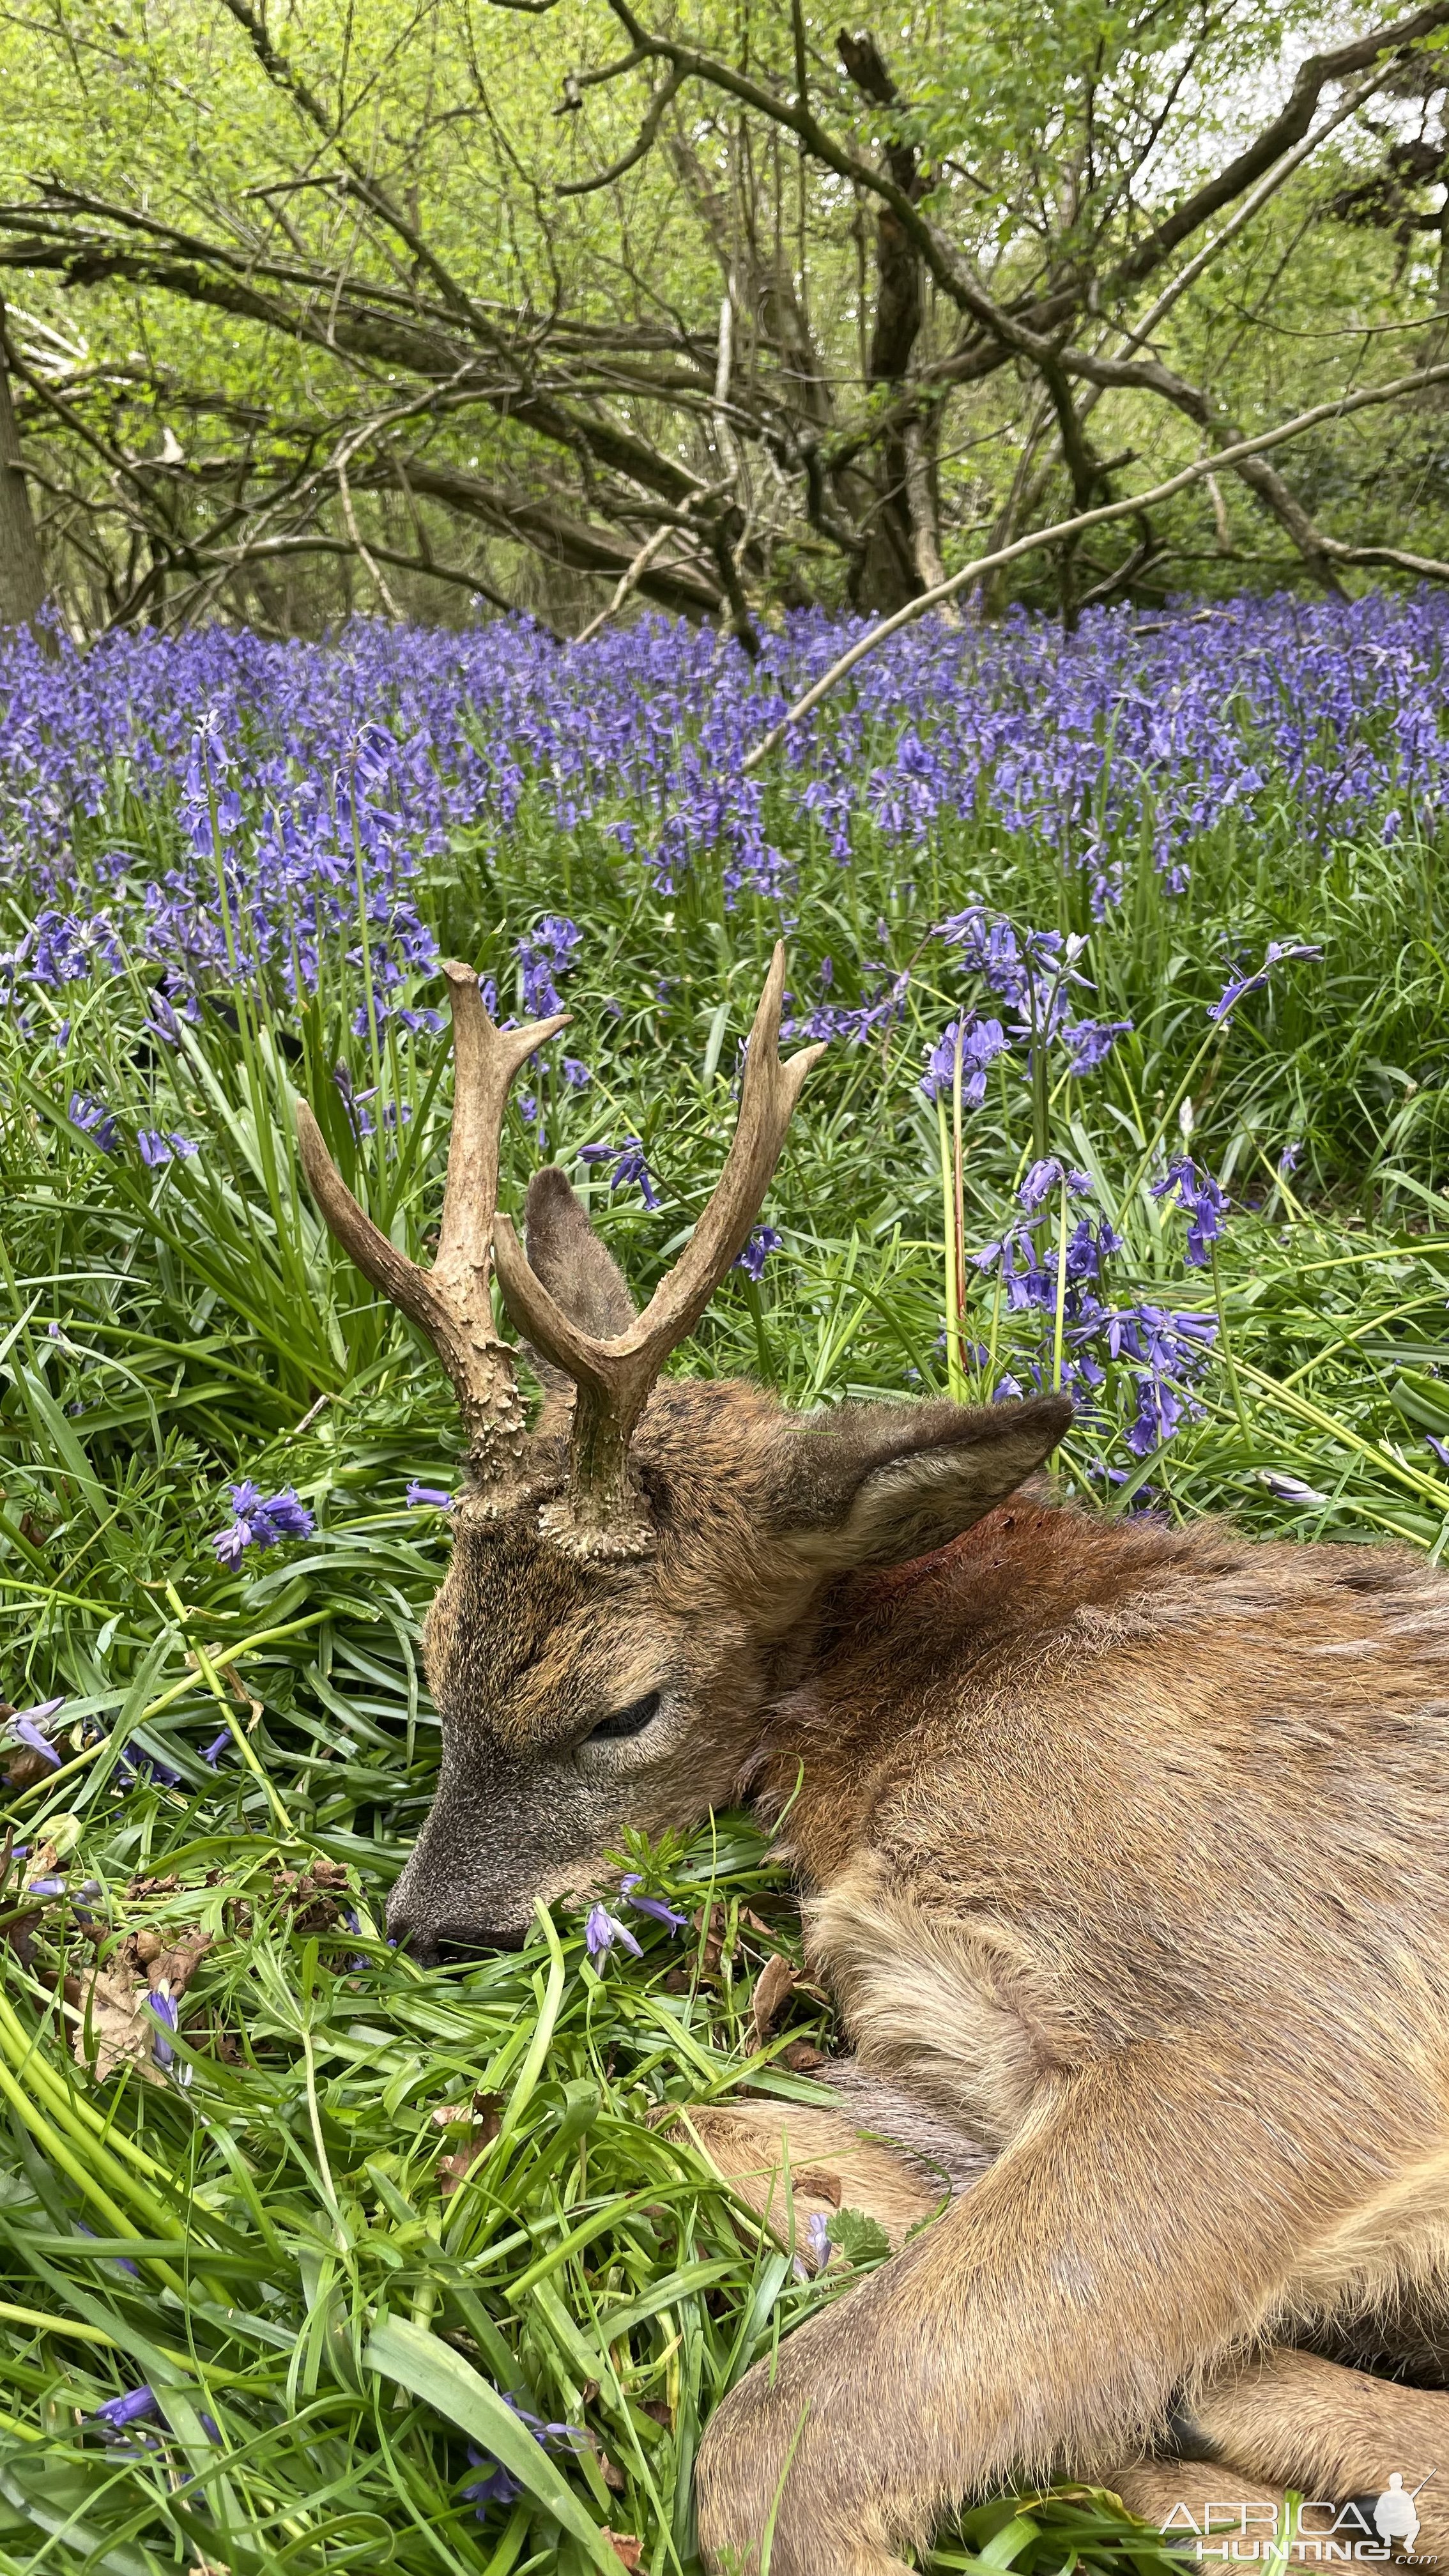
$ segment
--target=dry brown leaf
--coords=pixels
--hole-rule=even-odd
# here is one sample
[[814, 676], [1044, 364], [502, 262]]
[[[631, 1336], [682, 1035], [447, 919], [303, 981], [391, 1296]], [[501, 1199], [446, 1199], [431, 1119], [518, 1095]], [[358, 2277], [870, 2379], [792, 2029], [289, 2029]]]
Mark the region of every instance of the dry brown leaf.
[[616, 2554], [622, 2567], [631, 2571], [638, 2569], [642, 2560], [643, 2544], [639, 2538], [614, 2532], [611, 2528], [605, 2525], [602, 2535]]
[[777, 1954], [766, 1963], [756, 1983], [752, 2006], [752, 2018], [757, 2044], [763, 2044], [768, 2040], [796, 1985], [796, 1972], [786, 1957]]
[[810, 2042], [802, 2039], [791, 2043], [781, 2052], [777, 2063], [793, 2071], [800, 2073], [809, 2073], [829, 2062], [824, 2054]]
[[148, 1986], [137, 1981], [129, 1968], [114, 1964], [98, 1970], [90, 1981], [74, 2033], [74, 2052], [78, 2063], [88, 2067], [87, 2036], [95, 2049], [93, 2075], [98, 2083], [128, 2065], [136, 2065], [143, 2079], [158, 2084], [164, 2080], [155, 2064], [153, 2044], [159, 2026], [155, 2014], [148, 2009]]

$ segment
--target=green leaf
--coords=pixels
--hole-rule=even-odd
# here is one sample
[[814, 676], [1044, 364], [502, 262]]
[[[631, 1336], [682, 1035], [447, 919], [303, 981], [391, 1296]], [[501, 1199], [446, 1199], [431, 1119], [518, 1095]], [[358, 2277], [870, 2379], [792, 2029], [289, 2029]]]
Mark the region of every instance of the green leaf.
[[886, 2259], [891, 2251], [889, 2239], [880, 2222], [860, 2211], [847, 2206], [834, 2211], [826, 2227], [826, 2235], [829, 2242], [839, 2248], [849, 2262], [856, 2265], [875, 2264]]
[[375, 2328], [363, 2353], [364, 2364], [395, 2381], [441, 2413], [497, 2460], [585, 2549], [592, 2563], [609, 2576], [618, 2576], [619, 2559], [549, 2457], [499, 2395], [466, 2360], [430, 2332], [404, 2320], [389, 2319]]

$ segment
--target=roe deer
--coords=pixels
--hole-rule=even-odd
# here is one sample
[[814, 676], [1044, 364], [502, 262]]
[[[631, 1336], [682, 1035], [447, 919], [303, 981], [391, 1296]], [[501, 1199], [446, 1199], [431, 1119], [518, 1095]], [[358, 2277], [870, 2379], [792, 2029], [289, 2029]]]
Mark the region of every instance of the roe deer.
[[[1406, 2503], [1449, 2459], [1449, 2397], [1342, 2366], [1349, 2357], [1436, 2378], [1449, 2312], [1449, 1583], [1403, 1549], [1247, 1543], [1228, 1524], [1109, 1519], [1022, 1489], [1067, 1430], [1070, 1406], [1054, 1396], [966, 1411], [941, 1400], [855, 1405], [801, 1418], [754, 1384], [658, 1380], [750, 1233], [815, 1048], [779, 1061], [783, 952], [777, 950], [749, 1042], [737, 1130], [715, 1198], [641, 1316], [559, 1169], [538, 1172], [527, 1194], [527, 1253], [495, 1207], [499, 1132], [511, 1077], [560, 1020], [497, 1032], [469, 969], [449, 964], [457, 1085], [441, 1236], [431, 1272], [405, 1261], [344, 1190], [305, 1107], [298, 1120], [309, 1184], [339, 1243], [432, 1340], [454, 1383], [469, 1438], [469, 1482], [424, 1647], [445, 1737], [437, 1800], [396, 1890], [391, 1924], [422, 1952], [520, 1941], [537, 1899], [588, 1891], [622, 1827], [683, 1828], [740, 1796], [786, 1819], [812, 1953], [857, 2053], [839, 2113], [732, 2105], [712, 2146], [733, 2171], [768, 2168], [793, 2126], [793, 2158], [889, 2205], [894, 2232], [938, 2205], [920, 2149], [959, 2186], [935, 2222], [748, 2374], [713, 2415], [698, 2467], [701, 2546], [711, 2569], [755, 2570], [773, 2510], [772, 2576], [885, 2576], [965, 2496], [1062, 2471], [1103, 2478], [1159, 2521], [1179, 2496], [1271, 2505], [1290, 2484], [1319, 2509], [1365, 2495], [1328, 2554], [1380, 2549], [1372, 2498], [1402, 2542], [1417, 2511], [1420, 2558], [1449, 2550], [1449, 2475]], [[547, 1392], [532, 1433], [490, 1307], [490, 1262]], [[860, 2126], [901, 2143], [904, 2161], [852, 2145]]]

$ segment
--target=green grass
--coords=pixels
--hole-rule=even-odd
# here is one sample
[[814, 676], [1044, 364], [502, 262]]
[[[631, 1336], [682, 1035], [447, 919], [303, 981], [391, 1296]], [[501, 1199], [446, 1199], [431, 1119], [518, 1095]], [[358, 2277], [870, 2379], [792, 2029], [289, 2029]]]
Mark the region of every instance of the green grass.
[[[805, 2081], [773, 2064], [787, 2039], [828, 2036], [815, 2004], [755, 2053], [748, 1998], [765, 1957], [796, 1940], [790, 1892], [747, 1821], [726, 1818], [648, 1864], [692, 1927], [596, 1974], [566, 1913], [520, 1955], [428, 1972], [385, 1947], [385, 1897], [427, 1806], [438, 1746], [415, 1640], [448, 1545], [444, 1517], [404, 1506], [406, 1482], [451, 1483], [459, 1444], [440, 1375], [321, 1234], [297, 1178], [289, 1114], [294, 1081], [322, 1105], [334, 1151], [400, 1243], [420, 1252], [436, 1215], [450, 1079], [440, 1043], [352, 1036], [359, 990], [336, 961], [283, 1056], [270, 1012], [207, 1013], [176, 1054], [139, 1050], [145, 995], [125, 974], [65, 988], [4, 1034], [0, 1583], [11, 1703], [66, 1694], [61, 1771], [13, 1788], [0, 2058], [0, 2576], [15, 2570], [489, 2570], [608, 2565], [601, 2528], [637, 2536], [655, 2576], [692, 2566], [690, 2468], [709, 2409], [745, 2368], [850, 2275], [805, 2283], [691, 2151], [647, 2123], [658, 2104]], [[1449, 1215], [1441, 1191], [1449, 987], [1441, 849], [1409, 838], [1311, 850], [1269, 819], [1249, 840], [1224, 824], [1195, 848], [1191, 889], [1174, 903], [1144, 862], [1088, 952], [1098, 1013], [1136, 1024], [1103, 1071], [1036, 1104], [1052, 1144], [1091, 1173], [1126, 1242], [1115, 1295], [1221, 1312], [1196, 1420], [1144, 1471], [1163, 1511], [1231, 1510], [1255, 1533], [1444, 1546], [1449, 1481], [1424, 1435], [1449, 1432]], [[929, 925], [976, 897], [1038, 926], [1088, 927], [1049, 850], [962, 825], [912, 863], [879, 837], [846, 873], [805, 846], [791, 982], [810, 995], [826, 953], [847, 1002], [866, 958], [913, 971], [904, 1019], [865, 1049], [834, 1046], [812, 1081], [766, 1214], [785, 1236], [758, 1289], [732, 1278], [677, 1367], [762, 1374], [795, 1403], [944, 1385], [941, 1137], [917, 1083], [924, 1048], [969, 994]], [[542, 1077], [551, 1148], [640, 1134], [664, 1203], [592, 1191], [637, 1290], [647, 1292], [700, 1212], [730, 1133], [734, 1061], [778, 924], [758, 902], [729, 914], [707, 870], [661, 900], [591, 826], [565, 840], [525, 808], [508, 840], [461, 837], [424, 893], [444, 946], [511, 982], [513, 943], [544, 908], [566, 908], [588, 933], [567, 990], [589, 1089]], [[74, 2059], [65, 1982], [146, 1930], [211, 1938], [183, 1999], [173, 2075], [94, 2084]], [[932, 2564], [1041, 2573], [1155, 2554], [1101, 2498], [983, 2506]], [[1001, 1068], [966, 1133], [963, 1220], [968, 1249], [997, 1235], [1036, 1133], [1025, 1081]], [[1179, 1141], [1183, 1097], [1235, 1203], [1217, 1272], [1184, 1270], [1182, 1217], [1149, 1195], [1155, 1140]], [[479, 2520], [467, 2500], [469, 2434], [506, 2441], [493, 2389], [588, 2431], [583, 2450], [520, 2448], [536, 2490]], [[317, 1534], [225, 1572], [208, 1546], [238, 1477], [298, 1488]], [[180, 1126], [201, 1150], [159, 1172], [96, 1150], [65, 1115], [76, 1081], [104, 1094], [123, 1126]], [[1006, 1314], [972, 1276], [967, 1392], [1045, 1356], [1039, 1319]], [[1122, 1509], [1139, 1477], [1110, 1382], [1107, 1428], [1070, 1444], [1065, 1474], [1095, 1504]], [[1321, 943], [1212, 1033], [1206, 1015], [1227, 967], [1277, 937]], [[329, 1071], [339, 1057], [410, 1113], [394, 1134], [354, 1141]], [[169, 2429], [105, 2445], [88, 2418], [143, 2379], [161, 2392]], [[505, 1143], [506, 1199], [515, 1209], [537, 1148], [516, 1110]], [[69, 1895], [24, 1903], [33, 1875], [65, 1875]], [[444, 2167], [502, 2126], [455, 2190]], [[1318, 1499], [1284, 1502], [1263, 1477], [1294, 1477]], [[226, 1725], [233, 1749], [211, 1768], [200, 1747]], [[63, 1063], [45, 1014], [74, 1021]], [[319, 1860], [346, 1884], [296, 1886]]]

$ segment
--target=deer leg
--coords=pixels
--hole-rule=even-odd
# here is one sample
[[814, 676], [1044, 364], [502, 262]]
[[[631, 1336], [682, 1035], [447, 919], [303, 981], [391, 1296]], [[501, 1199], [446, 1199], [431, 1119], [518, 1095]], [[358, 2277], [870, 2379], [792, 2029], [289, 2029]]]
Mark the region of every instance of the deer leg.
[[1174, 2389], [1258, 2319], [1264, 2303], [1326, 2226], [1368, 2199], [1374, 2175], [1354, 2170], [1355, 2138], [1345, 2126], [1316, 2152], [1319, 2134], [1254, 2116], [1254, 2073], [1169, 2044], [1143, 2043], [1042, 2085], [1020, 2135], [978, 2181], [861, 2286], [809, 2321], [729, 2394], [712, 2419], [700, 2454], [699, 2495], [702, 2554], [715, 2575], [755, 2576], [770, 2527], [770, 2576], [900, 2576], [899, 2544], [926, 2544], [937, 2521], [968, 2496], [1067, 2469], [1086, 2475], [1136, 2455], [1167, 2416]]
[[1275, 2542], [1285, 2529], [1286, 2489], [1265, 2483], [1234, 2467], [1215, 2466], [1207, 2479], [1211, 2492], [1204, 2492], [1201, 2474], [1182, 2463], [1148, 2456], [1102, 2476], [1100, 2483], [1118, 2497], [1129, 2513], [1158, 2530], [1193, 2562], [1213, 2563], [1231, 2560], [1235, 2542], [1239, 2561], [1252, 2543], [1257, 2545], [1260, 2565], [1271, 2557]]
[[[1304, 2539], [1323, 2539], [1335, 2518], [1340, 2520], [1339, 2540], [1394, 2541], [1396, 2551], [1449, 2564], [1449, 2392], [1421, 2390], [1346, 2367], [1308, 2352], [1278, 2346], [1256, 2359], [1221, 2367], [1193, 2389], [1186, 2411], [1194, 2456], [1213, 2462], [1231, 2461], [1254, 2475], [1293, 2486], [1309, 2500], [1303, 2519]], [[1397, 2494], [1389, 2484], [1396, 2474], [1402, 2483]], [[1383, 2497], [1393, 2499], [1375, 2520]], [[1350, 2503], [1359, 2519], [1341, 2510]]]
[[691, 2141], [809, 2272], [818, 2270], [831, 2252], [822, 2232], [836, 2210], [847, 2206], [877, 2221], [896, 2250], [915, 2225], [935, 2215], [951, 2186], [949, 2176], [934, 2172], [920, 2154], [900, 2152], [888, 2135], [893, 2101], [852, 2081], [848, 2108], [796, 2104], [763, 2097], [736, 2097], [724, 2103], [692, 2106], [671, 2116], [670, 2134]]

